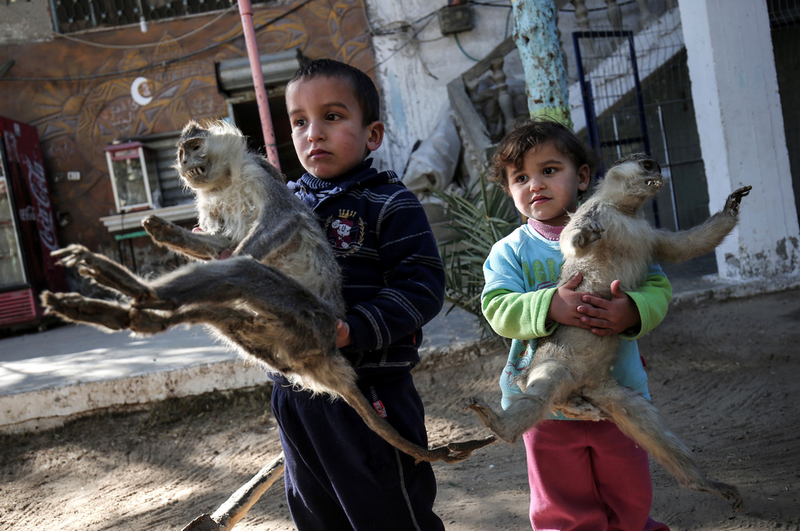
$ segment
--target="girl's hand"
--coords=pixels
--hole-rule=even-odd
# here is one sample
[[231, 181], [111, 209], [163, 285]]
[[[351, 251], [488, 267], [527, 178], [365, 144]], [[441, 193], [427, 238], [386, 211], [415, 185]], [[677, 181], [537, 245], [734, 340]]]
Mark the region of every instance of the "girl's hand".
[[588, 329], [592, 328], [592, 324], [582, 322], [583, 315], [578, 311], [578, 306], [585, 305], [583, 297], [590, 296], [590, 293], [574, 291], [582, 280], [582, 273], [576, 273], [569, 281], [557, 289], [556, 293], [552, 297], [547, 316], [547, 321], [554, 321], [558, 323]]
[[590, 294], [583, 294], [581, 300], [582, 304], [578, 305], [576, 309], [581, 315], [580, 320], [583, 325], [594, 333], [601, 336], [607, 336], [619, 334], [633, 328], [641, 327], [641, 318], [637, 307], [633, 300], [621, 290], [619, 280], [614, 280], [611, 284], [612, 299], [610, 301]]

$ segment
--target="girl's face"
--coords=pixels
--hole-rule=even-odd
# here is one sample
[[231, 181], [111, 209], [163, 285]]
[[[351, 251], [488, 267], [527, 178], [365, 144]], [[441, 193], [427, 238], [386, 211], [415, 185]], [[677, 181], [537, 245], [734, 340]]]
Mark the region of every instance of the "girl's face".
[[528, 217], [552, 226], [563, 226], [568, 222], [570, 213], [574, 212], [578, 205], [578, 192], [587, 190], [590, 182], [590, 167], [584, 164], [580, 168], [576, 168], [572, 161], [558, 150], [553, 142], [546, 142], [528, 150], [524, 155], [522, 166], [518, 169], [511, 164], [506, 170], [510, 193], [519, 212]]

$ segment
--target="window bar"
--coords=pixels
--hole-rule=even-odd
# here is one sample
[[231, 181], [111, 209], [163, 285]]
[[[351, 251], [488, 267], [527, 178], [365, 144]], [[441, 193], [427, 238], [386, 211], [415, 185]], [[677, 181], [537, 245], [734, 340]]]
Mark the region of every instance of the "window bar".
[[87, 0], [91, 18], [92, 27], [96, 27], [98, 26], [96, 18], [94, 4], [93, 0]]
[[56, 0], [49, 0], [53, 16], [52, 17], [52, 21], [54, 28], [55, 33], [62, 33], [58, 19], [56, 5]]

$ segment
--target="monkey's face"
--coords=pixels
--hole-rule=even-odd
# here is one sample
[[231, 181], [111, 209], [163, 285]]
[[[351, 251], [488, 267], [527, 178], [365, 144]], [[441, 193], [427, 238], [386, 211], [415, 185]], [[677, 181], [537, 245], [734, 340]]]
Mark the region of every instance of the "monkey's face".
[[610, 168], [605, 177], [608, 184], [618, 189], [625, 197], [638, 199], [642, 203], [655, 195], [663, 184], [663, 178], [660, 167], [656, 160], [644, 153], [636, 153], [619, 160]]
[[180, 175], [185, 181], [188, 186], [194, 189], [203, 188], [203, 184], [208, 174], [207, 161], [205, 155], [205, 137], [201, 136], [190, 138], [181, 142], [178, 147], [176, 166]]

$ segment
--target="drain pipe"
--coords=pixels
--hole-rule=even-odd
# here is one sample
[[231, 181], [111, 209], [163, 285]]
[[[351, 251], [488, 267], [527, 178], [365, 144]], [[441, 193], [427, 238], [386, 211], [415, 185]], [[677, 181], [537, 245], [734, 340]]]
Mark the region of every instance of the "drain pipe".
[[249, 59], [262, 129], [266, 150], [267, 157], [270, 163], [280, 171], [276, 142], [263, 77], [252, 18], [252, 7], [251, 0], [238, 0], [239, 9], [245, 41], [246, 48]]

